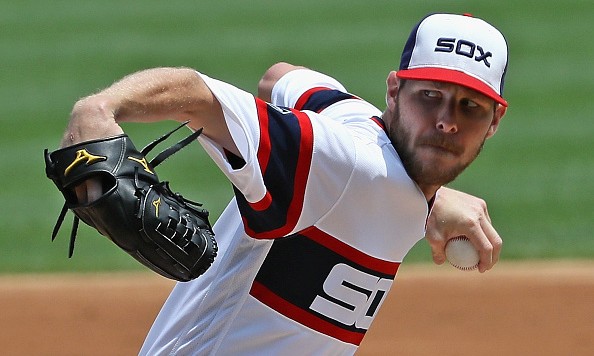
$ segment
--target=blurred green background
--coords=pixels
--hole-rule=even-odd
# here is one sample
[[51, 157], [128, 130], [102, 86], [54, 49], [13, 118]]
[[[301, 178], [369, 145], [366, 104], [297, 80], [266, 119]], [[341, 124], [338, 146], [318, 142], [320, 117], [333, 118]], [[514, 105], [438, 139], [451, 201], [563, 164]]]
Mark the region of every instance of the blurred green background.
[[[74, 258], [67, 259], [67, 248], [72, 214], [68, 215], [57, 241], [50, 244], [50, 234], [62, 204], [62, 197], [44, 175], [43, 148], [56, 149], [72, 106], [78, 98], [98, 90], [129, 73], [154, 66], [189, 66], [254, 93], [258, 79], [270, 64], [282, 60], [312, 67], [340, 79], [349, 89], [383, 109], [386, 75], [398, 65], [400, 51], [413, 25], [428, 12], [468, 12], [488, 20], [504, 32], [510, 45], [510, 62], [505, 94], [511, 106], [496, 136], [490, 140], [478, 160], [452, 186], [487, 199], [494, 224], [505, 240], [502, 259], [593, 259], [594, 147], [594, 71], [591, 64], [594, 53], [594, 4], [590, 1], [405, 1], [303, 0], [297, 1], [149, 0], [103, 1], [59, 0], [50, 2], [0, 0], [0, 187], [0, 273], [114, 270], [140, 269], [137, 263], [91, 229], [81, 225]], [[159, 170], [160, 177], [174, 182], [173, 188], [206, 204], [216, 218], [231, 196], [231, 188], [197, 144], [164, 163]], [[125, 127], [139, 147], [173, 126], [172, 122], [146, 125], [130, 124]], [[428, 244], [421, 242], [407, 258], [414, 262], [430, 262]]]

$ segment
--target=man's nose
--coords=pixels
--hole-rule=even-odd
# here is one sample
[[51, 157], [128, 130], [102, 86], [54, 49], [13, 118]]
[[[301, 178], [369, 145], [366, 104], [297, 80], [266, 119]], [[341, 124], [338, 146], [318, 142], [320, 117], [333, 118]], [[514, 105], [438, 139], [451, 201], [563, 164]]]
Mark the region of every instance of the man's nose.
[[449, 105], [442, 108], [438, 113], [436, 124], [436, 128], [444, 133], [453, 134], [457, 133], [458, 127], [456, 116], [456, 110]]

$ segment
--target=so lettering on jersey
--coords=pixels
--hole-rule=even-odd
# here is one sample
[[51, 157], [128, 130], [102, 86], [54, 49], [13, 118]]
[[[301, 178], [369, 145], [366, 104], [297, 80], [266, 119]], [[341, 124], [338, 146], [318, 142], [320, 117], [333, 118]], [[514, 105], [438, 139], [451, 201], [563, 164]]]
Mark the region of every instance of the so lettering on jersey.
[[359, 345], [386, 296], [393, 282], [399, 263], [380, 260], [362, 253], [314, 227], [293, 235], [275, 241], [254, 282], [250, 294], [276, 311], [301, 324], [332, 337], [355, 345]]

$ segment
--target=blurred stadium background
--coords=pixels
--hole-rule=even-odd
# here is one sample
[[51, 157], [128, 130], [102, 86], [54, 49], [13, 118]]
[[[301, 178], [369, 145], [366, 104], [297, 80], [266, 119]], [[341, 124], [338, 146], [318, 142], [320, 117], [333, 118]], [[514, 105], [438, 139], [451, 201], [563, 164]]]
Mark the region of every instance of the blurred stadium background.
[[[73, 259], [66, 259], [71, 216], [67, 218], [56, 242], [50, 244], [50, 235], [63, 200], [50, 181], [45, 178], [42, 150], [56, 149], [75, 100], [104, 87], [128, 73], [155, 66], [189, 66], [255, 93], [257, 80], [270, 64], [282, 60], [308, 66], [339, 78], [350, 91], [383, 108], [386, 73], [398, 66], [400, 52], [411, 28], [426, 13], [437, 11], [460, 13], [469, 12], [494, 24], [506, 35], [510, 48], [510, 65], [504, 93], [511, 106], [496, 136], [488, 142], [480, 158], [452, 186], [484, 198], [488, 203], [493, 222], [505, 241], [502, 260], [592, 259], [594, 255], [593, 220], [594, 178], [594, 72], [591, 63], [594, 52], [594, 4], [590, 1], [422, 1], [375, 1], [335, 0], [267, 1], [161, 0], [93, 1], [56, 0], [51, 2], [1, 0], [0, 5], [0, 215], [0, 274], [18, 273], [135, 270], [142, 267], [89, 228], [82, 225]], [[173, 188], [204, 203], [216, 218], [232, 195], [229, 185], [197, 145], [181, 152], [159, 168], [160, 177], [174, 182]], [[125, 126], [139, 147], [171, 127], [171, 122], [147, 125], [129, 124]], [[428, 246], [422, 241], [407, 258], [413, 262], [431, 262]]]

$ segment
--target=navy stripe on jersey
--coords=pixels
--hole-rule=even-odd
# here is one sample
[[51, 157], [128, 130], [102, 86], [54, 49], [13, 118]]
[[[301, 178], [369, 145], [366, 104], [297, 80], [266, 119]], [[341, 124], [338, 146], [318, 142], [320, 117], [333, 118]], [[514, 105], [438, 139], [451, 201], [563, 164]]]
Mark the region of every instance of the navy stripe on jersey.
[[256, 99], [256, 104], [260, 126], [260, 140], [257, 155], [266, 187], [267, 193], [261, 201], [254, 203], [249, 203], [241, 193], [236, 189], [237, 202], [243, 219], [246, 233], [254, 238], [275, 238], [284, 236], [291, 232], [295, 226], [302, 210], [306, 184], [310, 168], [313, 149], [313, 131], [309, 117], [305, 113], [268, 104], [260, 99]]
[[279, 313], [311, 329], [348, 343], [359, 345], [384, 299], [392, 283], [400, 264], [396, 262], [385, 261], [365, 254], [316, 228], [312, 227], [297, 234], [281, 239], [275, 240], [252, 286], [250, 294], [257, 299]]
[[329, 106], [340, 101], [348, 99], [359, 99], [356, 96], [336, 90], [324, 87], [316, 87], [310, 89], [300, 96], [295, 105], [295, 109], [300, 110], [310, 110], [319, 113]]

